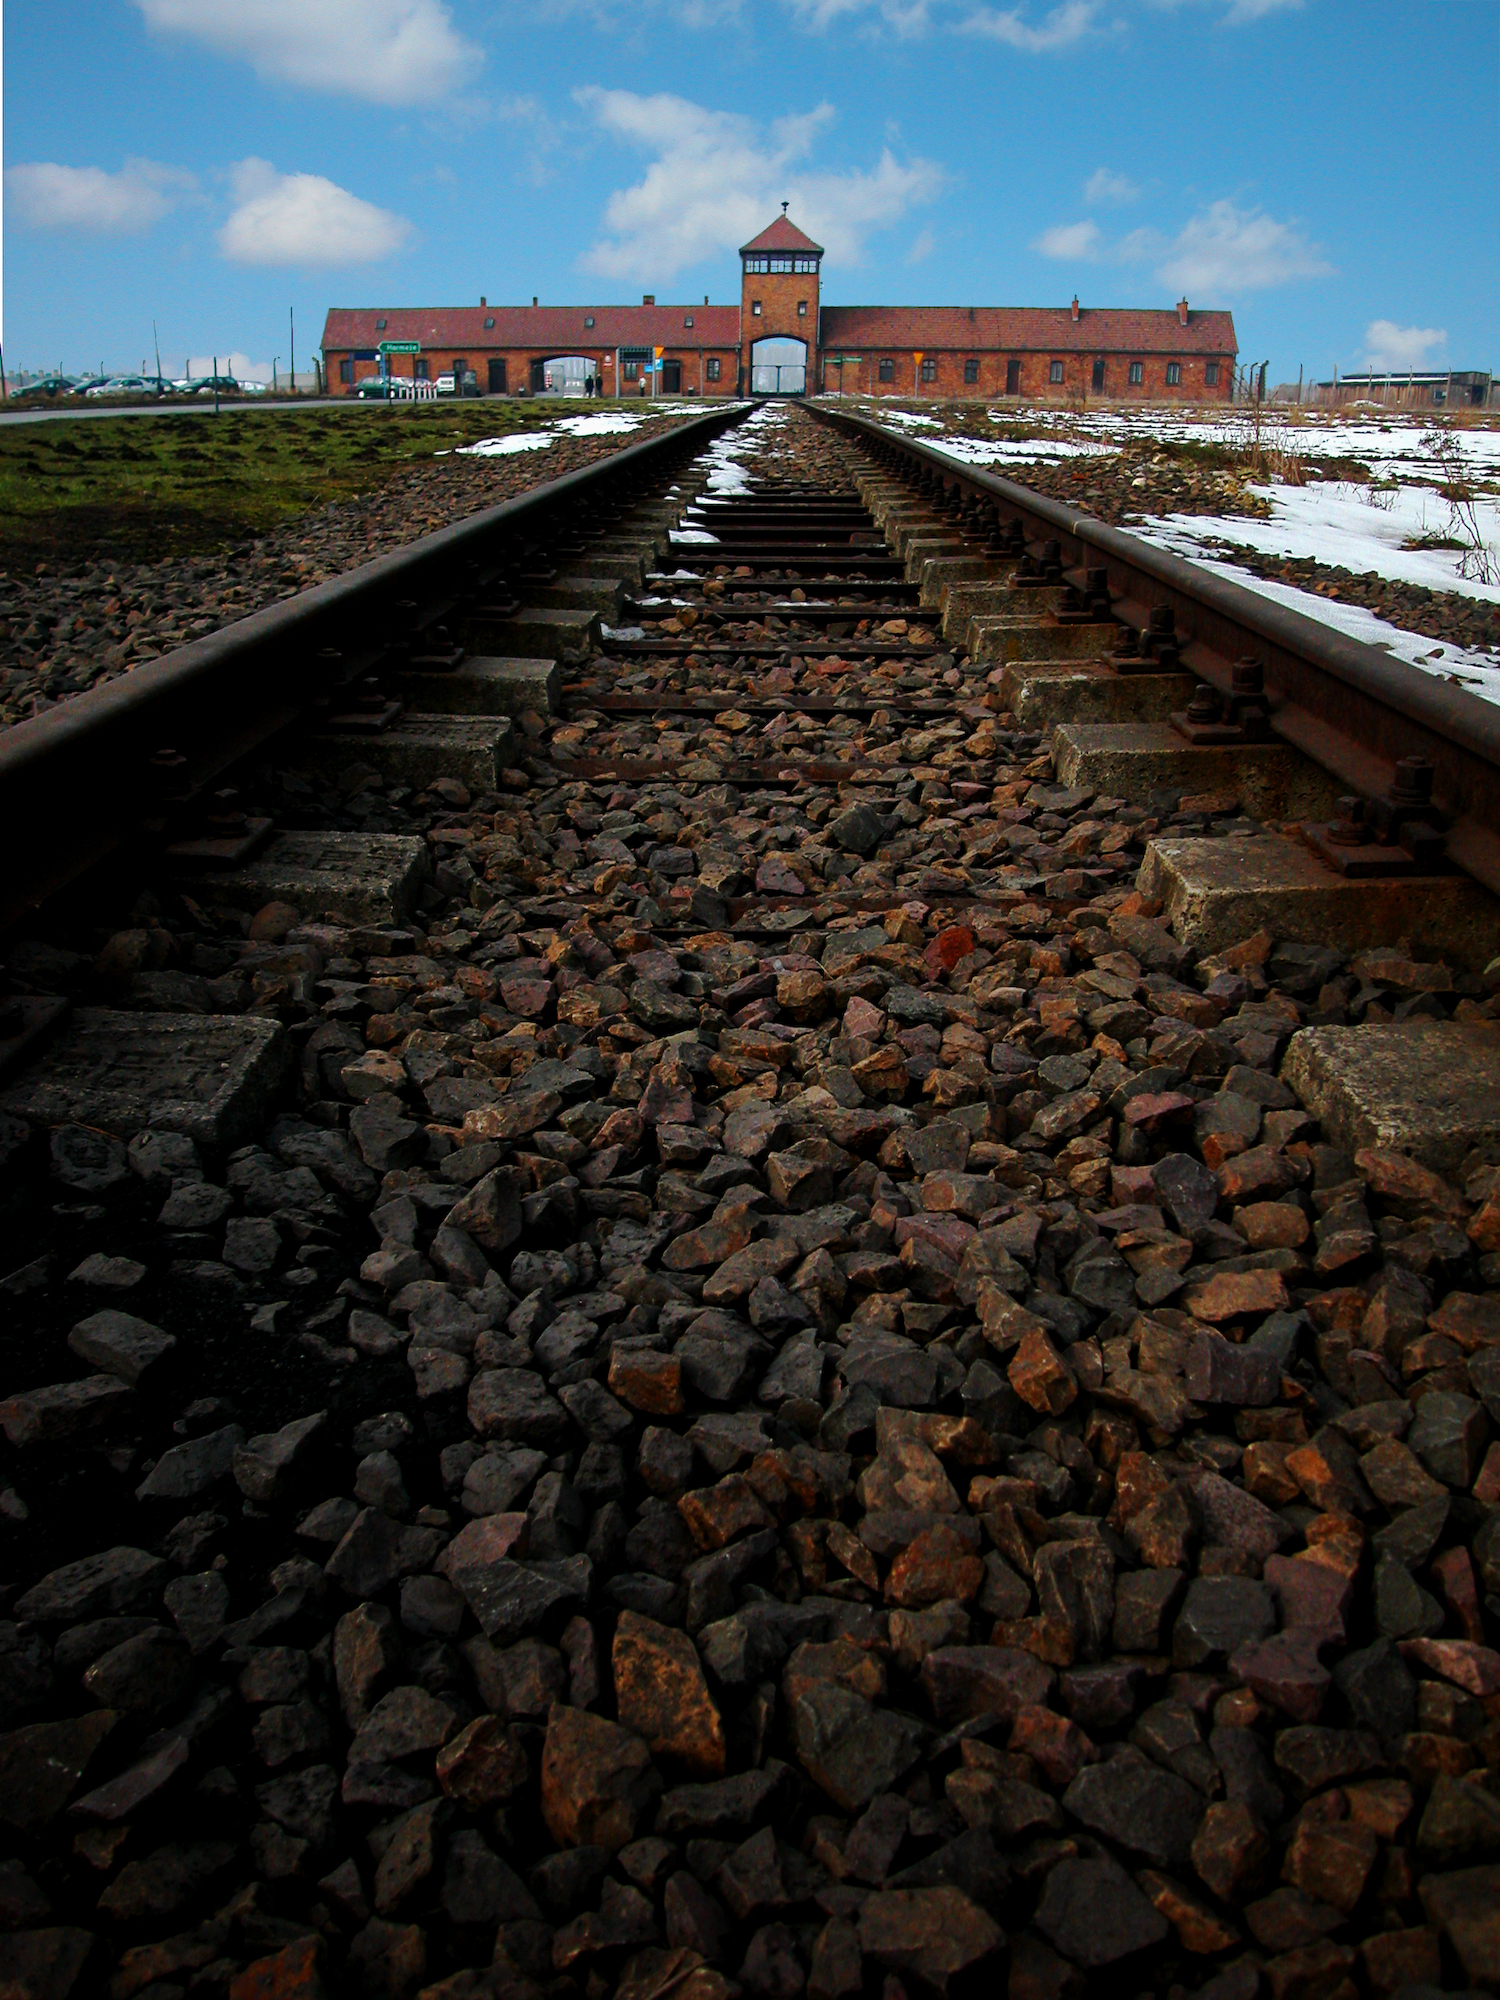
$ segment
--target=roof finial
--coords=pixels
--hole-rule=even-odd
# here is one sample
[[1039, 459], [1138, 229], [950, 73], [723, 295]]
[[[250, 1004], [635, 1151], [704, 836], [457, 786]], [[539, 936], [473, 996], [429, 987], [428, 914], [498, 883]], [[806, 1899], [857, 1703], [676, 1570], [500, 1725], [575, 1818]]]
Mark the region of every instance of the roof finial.
[[785, 216], [789, 207], [789, 202], [784, 200], [781, 205], [783, 215]]

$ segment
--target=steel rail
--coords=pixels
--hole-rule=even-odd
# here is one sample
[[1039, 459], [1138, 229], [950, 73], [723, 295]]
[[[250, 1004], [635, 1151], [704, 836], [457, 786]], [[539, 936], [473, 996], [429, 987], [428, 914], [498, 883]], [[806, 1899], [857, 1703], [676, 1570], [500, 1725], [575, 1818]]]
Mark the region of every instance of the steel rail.
[[[0, 852], [9, 858], [0, 881], [0, 927], [7, 927], [108, 855], [162, 808], [164, 796], [197, 795], [234, 764], [295, 722], [310, 704], [375, 664], [394, 636], [421, 624], [468, 587], [473, 569], [508, 535], [598, 489], [691, 456], [747, 413], [747, 405], [714, 410], [550, 480], [186, 644], [0, 734]], [[183, 760], [164, 772], [159, 757], [166, 750]], [[402, 602], [426, 600], [415, 621]]]
[[932, 445], [891, 433], [870, 419], [810, 403], [813, 413], [836, 429], [936, 474], [946, 483], [991, 499], [1003, 515], [1020, 519], [1032, 538], [1059, 540], [1066, 569], [1106, 568], [1115, 615], [1139, 627], [1157, 605], [1173, 608], [1183, 667], [1228, 694], [1233, 660], [1253, 652], [1263, 663], [1272, 730], [1362, 797], [1385, 794], [1399, 759], [1421, 754], [1435, 767], [1434, 798], [1451, 821], [1447, 852], [1455, 864], [1500, 895], [1500, 707], [1291, 609], [1009, 479], [956, 461]]

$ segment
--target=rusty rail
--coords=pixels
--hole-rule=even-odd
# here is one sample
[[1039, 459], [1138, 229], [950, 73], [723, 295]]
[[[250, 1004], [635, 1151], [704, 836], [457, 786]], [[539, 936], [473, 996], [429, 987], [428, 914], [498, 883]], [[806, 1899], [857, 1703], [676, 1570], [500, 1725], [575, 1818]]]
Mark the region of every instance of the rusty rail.
[[[107, 856], [161, 809], [166, 786], [179, 799], [201, 794], [227, 769], [297, 720], [312, 702], [370, 670], [396, 633], [430, 624], [473, 585], [486, 556], [509, 534], [625, 477], [654, 473], [691, 456], [746, 414], [746, 405], [714, 410], [544, 483], [174, 650], [0, 735], [0, 849], [11, 858], [0, 884], [0, 928], [9, 925]], [[400, 608], [413, 598], [421, 604], [415, 615]], [[163, 769], [162, 753], [174, 753], [169, 772]]]
[[1495, 893], [1500, 893], [1500, 707], [1249, 590], [1004, 477], [957, 462], [931, 445], [891, 433], [870, 419], [812, 403], [814, 414], [838, 430], [871, 445], [886, 462], [927, 468], [945, 483], [992, 501], [1004, 519], [1020, 519], [1031, 540], [1058, 539], [1066, 572], [1081, 583], [1084, 567], [1105, 567], [1116, 617], [1143, 628], [1153, 607], [1172, 607], [1184, 668], [1228, 695], [1233, 661], [1251, 652], [1263, 662], [1272, 730], [1362, 797], [1385, 794], [1399, 759], [1422, 755], [1435, 767], [1434, 799], [1452, 821], [1447, 850], [1451, 860]]

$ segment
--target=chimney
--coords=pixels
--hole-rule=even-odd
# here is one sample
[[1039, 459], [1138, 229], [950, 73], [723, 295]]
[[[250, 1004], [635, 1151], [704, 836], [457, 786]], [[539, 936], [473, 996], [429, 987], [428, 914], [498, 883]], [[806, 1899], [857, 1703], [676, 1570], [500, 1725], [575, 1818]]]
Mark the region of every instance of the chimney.
[[482, 309], [487, 307], [487, 298], [482, 294], [479, 302]]
[[654, 294], [643, 294], [643, 307], [654, 307], [656, 302]]
[[703, 302], [706, 307], [709, 303], [709, 295], [704, 295], [704, 299]]
[[1080, 315], [1080, 307], [1079, 300], [1076, 293], [1072, 299], [1070, 308], [1072, 321], [1076, 323], [1079, 319]]
[[538, 299], [537, 295], [533, 295], [533, 299], [532, 303], [534, 308], [538, 305]]
[[1188, 323], [1188, 303], [1185, 297], [1179, 300], [1176, 310], [1179, 324], [1186, 327]]

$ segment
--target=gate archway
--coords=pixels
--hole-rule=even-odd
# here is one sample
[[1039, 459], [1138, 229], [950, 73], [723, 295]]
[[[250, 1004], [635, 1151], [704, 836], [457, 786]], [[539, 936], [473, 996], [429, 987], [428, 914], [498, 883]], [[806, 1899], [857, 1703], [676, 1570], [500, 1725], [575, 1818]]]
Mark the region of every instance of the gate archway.
[[602, 372], [596, 358], [570, 355], [531, 361], [530, 368], [532, 394], [543, 394], [584, 396], [587, 376], [593, 375], [598, 378]]
[[803, 395], [806, 389], [806, 342], [790, 337], [769, 337], [753, 343], [751, 353], [751, 395]]

